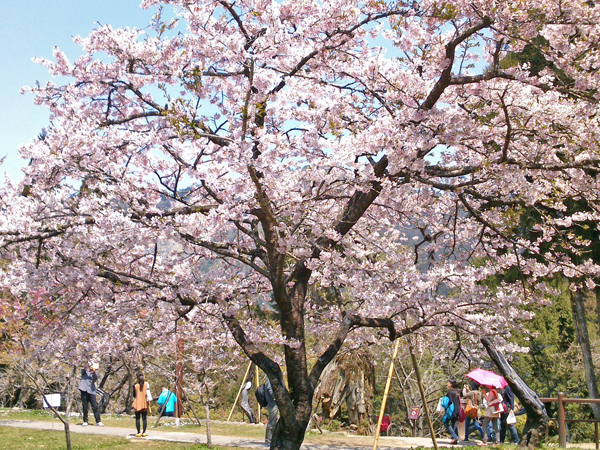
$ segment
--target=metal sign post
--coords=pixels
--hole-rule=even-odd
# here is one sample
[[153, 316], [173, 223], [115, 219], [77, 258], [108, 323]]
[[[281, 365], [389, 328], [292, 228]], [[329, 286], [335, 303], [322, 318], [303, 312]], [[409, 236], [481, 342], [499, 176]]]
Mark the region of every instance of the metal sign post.
[[412, 407], [409, 413], [408, 418], [410, 421], [412, 428], [412, 437], [416, 437], [416, 425], [418, 420], [420, 416], [420, 408], [418, 407]]

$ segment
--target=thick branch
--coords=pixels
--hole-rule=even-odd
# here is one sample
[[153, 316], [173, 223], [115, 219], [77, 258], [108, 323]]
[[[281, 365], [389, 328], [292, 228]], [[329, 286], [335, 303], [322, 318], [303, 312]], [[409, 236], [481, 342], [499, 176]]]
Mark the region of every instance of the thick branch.
[[525, 437], [523, 444], [527, 445], [527, 443], [531, 438], [531, 431], [536, 429], [540, 439], [547, 427], [549, 419], [544, 405], [540, 400], [536, 392], [531, 389], [519, 376], [487, 337], [482, 337], [481, 341], [488, 353], [488, 354], [510, 386], [516, 397], [520, 400], [520, 404], [524, 407], [527, 413], [527, 422], [525, 426]]
[[171, 217], [181, 215], [190, 215], [198, 213], [206, 214], [217, 207], [217, 205], [201, 205], [197, 206], [188, 206], [180, 208], [177, 208], [165, 211], [155, 212], [135, 212], [131, 214], [131, 220], [139, 220], [143, 218], [148, 219], [160, 218], [165, 217]]
[[296, 417], [293, 404], [291, 398], [284, 381], [283, 374], [278, 364], [262, 352], [253, 342], [249, 341], [243, 329], [230, 309], [226, 300], [212, 296], [211, 301], [218, 304], [222, 311], [222, 316], [229, 330], [238, 344], [250, 359], [254, 363], [265, 372], [270, 380], [277, 399], [277, 403], [283, 417], [292, 418]]
[[432, 108], [440, 98], [444, 91], [452, 82], [452, 68], [454, 63], [456, 47], [471, 36], [481, 30], [488, 27], [493, 23], [490, 17], [484, 17], [481, 23], [468, 29], [462, 34], [447, 44], [445, 53], [446, 65], [436, 84], [426, 99], [422, 104], [420, 108], [424, 110], [428, 110]]
[[387, 328], [389, 331], [389, 337], [392, 341], [403, 336], [410, 334], [427, 325], [433, 316], [441, 313], [437, 313], [419, 321], [414, 324], [399, 331], [396, 330], [393, 320], [381, 318], [364, 318], [357, 315], [348, 315], [344, 317], [332, 342], [312, 368], [309, 378], [312, 387], [315, 388], [322, 373], [325, 368], [337, 354], [342, 346], [349, 332], [354, 329], [363, 327], [376, 328]]
[[108, 120], [105, 121], [100, 124], [100, 127], [104, 127], [114, 125], [120, 125], [132, 121], [142, 118], [157, 117], [163, 116], [165, 113], [157, 111], [153, 111], [151, 112], [145, 112], [136, 114], [132, 114], [131, 116], [124, 117], [120, 119]]
[[209, 250], [216, 254], [237, 260], [250, 267], [268, 279], [271, 278], [270, 273], [256, 264], [250, 259], [243, 256], [246, 255], [252, 258], [258, 257], [262, 260], [265, 260], [265, 252], [261, 249], [256, 249], [248, 250], [233, 244], [204, 241], [186, 233], [180, 233], [180, 236], [192, 244], [200, 246]]

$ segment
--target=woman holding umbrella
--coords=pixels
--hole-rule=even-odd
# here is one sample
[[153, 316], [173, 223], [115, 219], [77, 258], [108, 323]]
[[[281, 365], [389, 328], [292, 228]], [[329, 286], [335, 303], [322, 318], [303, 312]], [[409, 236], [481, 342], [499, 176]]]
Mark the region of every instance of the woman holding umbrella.
[[499, 421], [502, 410], [502, 398], [495, 388], [490, 386], [482, 386], [483, 390], [486, 407], [483, 424], [484, 438], [482, 445], [486, 445], [488, 441], [488, 427], [491, 421], [492, 426], [495, 431], [495, 436], [496, 444], [500, 444], [499, 438], [500, 434]]
[[495, 431], [495, 435], [496, 443], [499, 443], [499, 434], [500, 436], [499, 423], [500, 415], [502, 411], [502, 396], [498, 393], [496, 389], [506, 387], [508, 384], [504, 378], [496, 373], [478, 368], [467, 374], [466, 377], [478, 383], [482, 386], [484, 395], [484, 403], [486, 407], [483, 424], [484, 438], [482, 445], [486, 445], [486, 443], [489, 439], [488, 432], [488, 427], [491, 421], [492, 426]]

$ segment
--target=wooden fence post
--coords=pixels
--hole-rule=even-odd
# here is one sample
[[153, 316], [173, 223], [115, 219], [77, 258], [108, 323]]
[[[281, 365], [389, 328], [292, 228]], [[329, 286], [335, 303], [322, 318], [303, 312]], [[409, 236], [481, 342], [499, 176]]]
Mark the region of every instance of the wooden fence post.
[[566, 433], [566, 420], [565, 407], [564, 402], [565, 394], [559, 391], [557, 401], [558, 405], [559, 439], [559, 446], [562, 448], [566, 448], [567, 444]]

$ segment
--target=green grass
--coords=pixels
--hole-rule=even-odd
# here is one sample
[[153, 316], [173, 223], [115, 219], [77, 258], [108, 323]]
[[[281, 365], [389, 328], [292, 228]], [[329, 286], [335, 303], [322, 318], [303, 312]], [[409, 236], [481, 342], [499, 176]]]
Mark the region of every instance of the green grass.
[[[253, 425], [244, 423], [232, 422], [211, 421], [211, 434], [218, 435], [255, 438], [260, 439], [264, 437], [265, 427], [258, 425]], [[42, 421], [47, 422], [54, 421], [59, 424], [59, 421], [51, 411], [39, 410], [14, 410], [7, 408], [0, 408], [0, 420], [19, 420]], [[188, 418], [182, 418], [181, 427], [174, 427], [174, 418], [162, 418], [158, 428], [162, 431], [182, 431], [191, 433], [206, 434], [205, 422], [203, 420], [201, 428], [196, 421]], [[133, 416], [121, 415], [112, 416], [104, 414], [101, 418], [105, 426], [124, 428], [135, 428], [135, 420]], [[148, 416], [148, 429], [152, 429], [156, 421], [156, 417]], [[82, 420], [80, 417], [73, 417], [69, 420], [72, 425], [76, 425], [81, 424]]]
[[[238, 422], [211, 421], [211, 435], [220, 436], [245, 437], [260, 440], [264, 440], [265, 429], [263, 425], [250, 424]], [[0, 408], [0, 420], [54, 421], [62, 430], [62, 425], [51, 411], [39, 410], [15, 410], [7, 408]], [[182, 426], [174, 427], [174, 418], [162, 418], [157, 429], [163, 432], [176, 431], [194, 433], [202, 435], [206, 435], [206, 427], [203, 420], [201, 428], [194, 419], [182, 418]], [[305, 442], [320, 444], [342, 444], [348, 440], [344, 433], [327, 433], [322, 435], [317, 432], [307, 432]], [[103, 414], [102, 419], [104, 426], [135, 429], [135, 420], [133, 416], [121, 415], [112, 416]], [[80, 425], [82, 421], [80, 417], [74, 417], [69, 420], [72, 426]], [[156, 418], [148, 416], [148, 430], [152, 431]], [[363, 437], [358, 440], [369, 439], [372, 444], [372, 437]], [[356, 442], [356, 437], [352, 442]]]
[[[146, 440], [142, 443], [119, 437], [79, 434], [71, 433], [72, 450], [99, 450], [103, 449], [130, 450], [149, 450], [207, 450], [206, 445], [202, 445]], [[15, 428], [11, 427], [0, 427], [0, 440], [3, 450], [62, 450], [66, 449], [66, 443], [64, 431], [45, 431]], [[214, 450], [234, 450], [228, 447], [213, 447]]]

